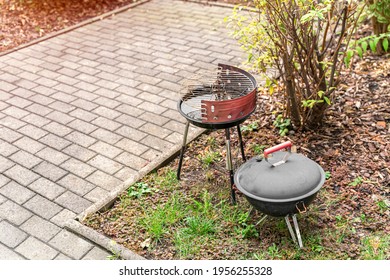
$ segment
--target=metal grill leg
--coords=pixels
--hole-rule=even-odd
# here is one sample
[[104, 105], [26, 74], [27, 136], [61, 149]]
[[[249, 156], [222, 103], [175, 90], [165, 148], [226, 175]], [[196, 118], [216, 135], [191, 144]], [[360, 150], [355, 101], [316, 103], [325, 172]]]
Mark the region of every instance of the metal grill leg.
[[287, 215], [286, 217], [285, 215], [285, 220], [289, 231], [292, 238], [295, 244], [297, 242], [292, 226], [289, 219], [289, 215]]
[[298, 240], [299, 247], [302, 248], [303, 248], [303, 245], [300, 232], [299, 227], [296, 216], [295, 214], [292, 216], [294, 225]]
[[181, 150], [180, 155], [178, 166], [177, 175], [177, 179], [180, 180], [180, 176], [182, 164], [183, 159], [186, 146], [187, 139], [189, 127], [190, 122], [187, 122], [186, 125], [183, 137], [183, 142]]
[[244, 146], [243, 142], [242, 137], [240, 126], [241, 125], [237, 125], [237, 128], [239, 140], [241, 151], [242, 158], [245, 163], [246, 159], [244, 150]]
[[231, 191], [231, 195], [232, 203], [235, 204], [236, 204], [236, 197], [235, 192], [233, 187], [234, 183], [234, 179], [233, 166], [231, 153], [230, 138], [230, 132], [229, 128], [227, 128], [225, 129], [226, 135], [226, 161], [227, 169], [229, 172], [230, 181]]

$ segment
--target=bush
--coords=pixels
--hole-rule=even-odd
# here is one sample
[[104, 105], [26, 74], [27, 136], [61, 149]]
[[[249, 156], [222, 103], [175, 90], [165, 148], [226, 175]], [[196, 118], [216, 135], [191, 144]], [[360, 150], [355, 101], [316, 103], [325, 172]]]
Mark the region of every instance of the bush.
[[237, 8], [228, 20], [234, 35], [248, 53], [248, 62], [265, 75], [271, 92], [276, 82], [266, 74], [270, 68], [277, 68], [280, 75], [284, 92], [283, 105], [284, 117], [291, 119], [292, 123], [295, 127], [316, 127], [322, 123], [325, 111], [330, 104], [336, 89], [340, 81], [340, 72], [346, 57], [350, 56], [346, 49], [353, 33], [356, 29], [358, 14], [358, 1], [342, 1], [326, 0], [322, 1], [310, 0], [268, 0], [254, 0], [255, 9], [245, 13], [241, 8]]

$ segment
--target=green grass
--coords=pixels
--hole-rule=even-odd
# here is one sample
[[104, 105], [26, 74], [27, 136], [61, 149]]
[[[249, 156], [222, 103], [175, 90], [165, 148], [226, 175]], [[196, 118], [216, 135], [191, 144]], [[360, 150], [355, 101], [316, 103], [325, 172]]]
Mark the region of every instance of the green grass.
[[390, 257], [389, 249], [390, 243], [390, 238], [389, 234], [381, 233], [370, 236], [365, 237], [362, 241], [362, 247], [361, 249], [363, 258], [367, 260], [378, 260], [389, 259]]
[[209, 167], [212, 164], [218, 162], [222, 159], [222, 155], [219, 152], [215, 151], [206, 151], [204, 154], [199, 156], [200, 161], [202, 162], [205, 167]]
[[[86, 224], [91, 225], [104, 221], [108, 224], [104, 226], [114, 233], [117, 226], [117, 235], [125, 240], [131, 235], [139, 239], [130, 249], [135, 251], [146, 250], [152, 255], [154, 251], [159, 252], [168, 250], [174, 259], [205, 259], [209, 258], [228, 259], [382, 259], [389, 259], [389, 238], [383, 230], [363, 234], [355, 229], [364, 228], [373, 222], [374, 218], [362, 211], [353, 215], [342, 214], [336, 210], [331, 217], [324, 214], [323, 208], [335, 207], [343, 198], [335, 195], [330, 202], [324, 189], [320, 194], [322, 202], [315, 208], [312, 204], [309, 212], [303, 215], [298, 215], [304, 248], [300, 249], [293, 243], [283, 218], [270, 217], [260, 223], [263, 215], [254, 211], [244, 197], [240, 197], [236, 205], [231, 205], [229, 190], [225, 181], [211, 182], [203, 180], [183, 190], [183, 183], [177, 181], [175, 169], [165, 167], [144, 177], [142, 181], [132, 185], [120, 198], [114, 208], [90, 219]], [[372, 204], [381, 215], [385, 215], [388, 208], [386, 201], [380, 200]], [[146, 240], [151, 241], [147, 248], [141, 249], [140, 243]], [[124, 230], [125, 226], [132, 230], [129, 234]], [[118, 257], [114, 253], [110, 258], [114, 259]], [[350, 243], [353, 241], [355, 247], [351, 248]]]

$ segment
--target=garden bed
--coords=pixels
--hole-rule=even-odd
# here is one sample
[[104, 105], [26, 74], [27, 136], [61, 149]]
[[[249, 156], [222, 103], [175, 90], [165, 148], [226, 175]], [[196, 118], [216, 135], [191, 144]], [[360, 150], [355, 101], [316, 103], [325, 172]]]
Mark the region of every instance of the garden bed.
[[[328, 179], [307, 213], [298, 216], [305, 248], [301, 251], [293, 244], [283, 219], [269, 218], [258, 224], [262, 216], [259, 212], [253, 211], [242, 195], [238, 194], [238, 204], [233, 206], [230, 201], [228, 177], [224, 167], [225, 149], [223, 130], [206, 133], [189, 145], [182, 170], [182, 181], [176, 181], [177, 158], [168, 165], [150, 174], [121, 194], [113, 207], [109, 210], [92, 214], [83, 223], [148, 259], [389, 259], [390, 226], [389, 221], [389, 190], [390, 172], [388, 164], [390, 158], [389, 151], [390, 92], [389, 81], [390, 58], [368, 57], [354, 65], [354, 70], [346, 74], [335, 104], [327, 113], [326, 122], [318, 131], [291, 131], [283, 138], [277, 132], [282, 123], [274, 123], [279, 110], [266, 91], [259, 93], [259, 109], [242, 127], [247, 156], [251, 157], [260, 154], [264, 148], [269, 147], [286, 140], [291, 140], [297, 147], [299, 152], [318, 162], [328, 174]], [[233, 132], [233, 140], [235, 167], [241, 165], [236, 132]], [[276, 92], [272, 98], [280, 98]]]

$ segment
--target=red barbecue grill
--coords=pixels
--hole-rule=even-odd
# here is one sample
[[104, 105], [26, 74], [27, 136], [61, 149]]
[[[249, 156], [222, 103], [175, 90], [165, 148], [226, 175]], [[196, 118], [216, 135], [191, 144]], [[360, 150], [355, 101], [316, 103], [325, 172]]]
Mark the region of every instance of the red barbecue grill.
[[256, 109], [257, 89], [257, 83], [253, 76], [246, 71], [230, 65], [219, 64], [216, 71], [202, 73], [189, 79], [182, 88], [181, 94], [181, 98], [178, 103], [178, 110], [187, 121], [184, 133], [177, 173], [177, 178], [180, 179], [181, 166], [186, 146], [188, 131], [190, 123], [198, 127], [209, 129], [225, 129], [226, 137], [226, 160], [227, 168], [229, 172], [231, 188], [231, 195], [233, 203], [236, 201], [233, 187], [234, 179], [230, 142], [230, 128], [237, 127], [242, 157], [245, 162], [245, 156], [240, 126]]

